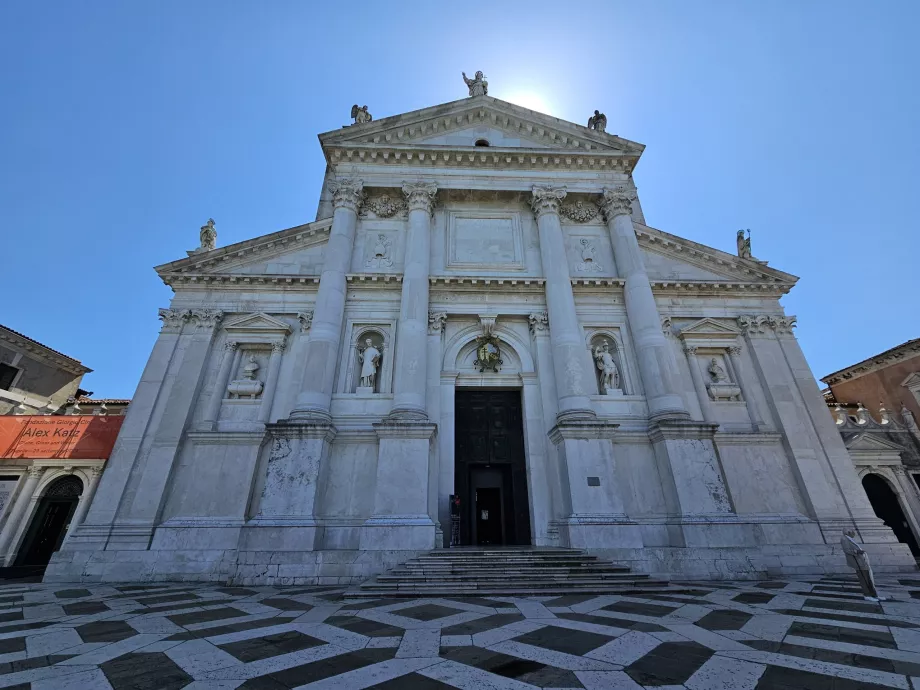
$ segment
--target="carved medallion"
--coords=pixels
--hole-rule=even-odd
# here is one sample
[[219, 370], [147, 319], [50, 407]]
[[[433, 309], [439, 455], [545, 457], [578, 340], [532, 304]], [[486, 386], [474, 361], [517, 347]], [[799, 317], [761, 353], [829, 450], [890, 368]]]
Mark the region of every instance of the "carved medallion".
[[482, 336], [477, 339], [477, 358], [473, 364], [481, 373], [488, 369], [497, 373], [503, 363], [501, 356], [499, 340], [493, 336]]

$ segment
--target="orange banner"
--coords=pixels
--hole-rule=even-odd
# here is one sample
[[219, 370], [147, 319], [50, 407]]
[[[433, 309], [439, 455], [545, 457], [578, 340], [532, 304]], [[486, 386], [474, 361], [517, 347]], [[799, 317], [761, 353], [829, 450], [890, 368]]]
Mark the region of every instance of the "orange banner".
[[124, 419], [122, 416], [75, 416], [0, 416], [0, 459], [108, 459]]

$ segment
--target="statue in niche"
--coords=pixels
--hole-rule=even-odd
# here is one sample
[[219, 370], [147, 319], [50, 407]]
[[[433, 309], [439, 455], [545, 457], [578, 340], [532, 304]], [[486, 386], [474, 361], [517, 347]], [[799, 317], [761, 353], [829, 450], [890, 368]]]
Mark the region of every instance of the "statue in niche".
[[750, 231], [748, 228], [747, 232], [747, 236], [745, 239], [745, 230], [738, 230], [736, 235], [737, 253], [740, 258], [747, 259], [752, 259]]
[[259, 396], [263, 389], [263, 383], [255, 378], [260, 367], [254, 355], [250, 354], [247, 364], [243, 367], [242, 378], [232, 381], [228, 387], [229, 398], [237, 397], [241, 398], [245, 396], [253, 399]]
[[605, 115], [597, 110], [595, 110], [594, 115], [590, 117], [587, 126], [589, 129], [593, 129], [600, 132], [605, 132], [607, 123], [607, 119]]
[[486, 81], [482, 71], [476, 71], [474, 79], [469, 79], [464, 72], [462, 74], [464, 81], [468, 87], [470, 97], [481, 96], [488, 95], [488, 82]]
[[608, 342], [604, 340], [601, 345], [595, 347], [593, 351], [593, 357], [596, 363], [597, 368], [600, 372], [600, 386], [605, 395], [612, 390], [619, 390], [620, 386], [618, 369], [610, 351]]
[[372, 115], [368, 111], [368, 106], [366, 105], [360, 107], [356, 104], [352, 106], [351, 112], [351, 116], [354, 120], [354, 124], [361, 124], [373, 121]]
[[358, 355], [361, 368], [359, 387], [364, 388], [375, 389], [377, 372], [382, 355], [381, 351], [374, 346], [371, 338], [366, 338], [364, 348], [359, 348]]
[[582, 261], [575, 268], [580, 272], [587, 273], [603, 271], [602, 267], [596, 262], [596, 249], [592, 241], [587, 238], [580, 239], [581, 248], [581, 255]]
[[370, 268], [391, 268], [393, 265], [390, 255], [390, 248], [392, 243], [389, 237], [383, 233], [379, 233], [374, 246], [373, 255], [366, 262], [366, 266]]
[[729, 381], [724, 368], [719, 364], [717, 358], [713, 357], [710, 362], [708, 370], [713, 383], [717, 384], [728, 383]]

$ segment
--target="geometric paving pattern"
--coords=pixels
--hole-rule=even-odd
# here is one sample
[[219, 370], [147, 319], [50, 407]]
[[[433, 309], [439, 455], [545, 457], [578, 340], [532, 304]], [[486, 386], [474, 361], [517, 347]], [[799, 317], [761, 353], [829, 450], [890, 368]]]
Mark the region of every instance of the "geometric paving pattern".
[[750, 582], [683, 583], [630, 595], [343, 600], [344, 587], [230, 587], [190, 584], [68, 586], [37, 584], [0, 584], [0, 688], [32, 689], [199, 690], [284, 690], [294, 688], [367, 688], [394, 690], [570, 688], [629, 690], [652, 688], [663, 690], [870, 690], [876, 688], [920, 689], [920, 577], [879, 577], [879, 587], [891, 600], [877, 604], [863, 600], [854, 577]]

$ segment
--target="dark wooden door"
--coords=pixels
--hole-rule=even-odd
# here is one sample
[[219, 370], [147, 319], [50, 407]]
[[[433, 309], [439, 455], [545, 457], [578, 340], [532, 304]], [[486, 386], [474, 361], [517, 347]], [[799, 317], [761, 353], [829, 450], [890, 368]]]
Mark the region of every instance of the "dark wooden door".
[[476, 529], [477, 545], [501, 545], [503, 541], [502, 516], [502, 488], [480, 488], [475, 491], [476, 513]]
[[60, 499], [56, 500], [46, 498], [40, 503], [26, 539], [23, 544], [24, 548], [17, 559], [16, 565], [27, 566], [43, 566], [48, 564], [52, 555], [60, 546], [65, 535], [66, 528], [77, 504], [77, 499]]
[[501, 544], [530, 544], [530, 527], [527, 482], [523, 437], [523, 424], [520, 391], [467, 391], [461, 390], [456, 392], [455, 459], [455, 492], [461, 497], [461, 544], [475, 544], [478, 540], [479, 517], [476, 512], [477, 477], [482, 477], [485, 469], [501, 475], [498, 497], [500, 507], [502, 535]]

